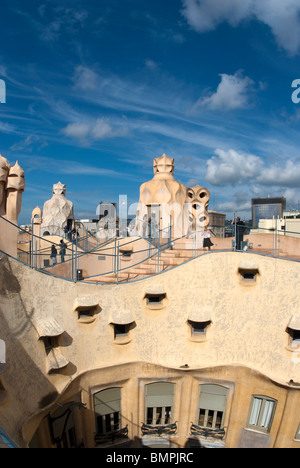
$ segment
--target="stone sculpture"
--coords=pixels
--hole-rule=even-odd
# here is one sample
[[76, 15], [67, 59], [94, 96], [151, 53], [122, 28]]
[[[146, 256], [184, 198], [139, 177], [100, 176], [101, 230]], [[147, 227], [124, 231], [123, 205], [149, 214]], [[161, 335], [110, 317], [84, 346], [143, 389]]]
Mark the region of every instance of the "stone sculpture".
[[12, 167], [8, 164], [6, 159], [0, 155], [0, 215], [6, 218], [17, 225], [18, 216], [20, 212], [21, 208], [22, 196], [25, 189], [25, 180], [24, 171], [17, 162]]
[[73, 203], [66, 198], [66, 185], [59, 182], [53, 185], [53, 194], [52, 198], [44, 203], [43, 209], [43, 213], [41, 229], [41, 235], [63, 235], [63, 231], [65, 226], [72, 228], [74, 221]]
[[197, 185], [187, 189], [187, 194], [188, 212], [190, 231], [206, 229], [209, 223], [209, 217], [207, 209], [209, 204], [210, 192], [209, 190], [199, 185]]
[[137, 213], [138, 224], [137, 222], [139, 234], [143, 234], [142, 229], [144, 219], [150, 219], [153, 228], [153, 222], [157, 224], [156, 236], [151, 237], [157, 237], [160, 230], [162, 237], [168, 237], [169, 233], [168, 229], [172, 229], [172, 237], [177, 231], [182, 232], [183, 224], [183, 210], [186, 197], [186, 189], [184, 185], [174, 179], [174, 159], [170, 158], [164, 154], [160, 157], [153, 160], [153, 166], [154, 175], [153, 179], [142, 184], [140, 188], [140, 195]]

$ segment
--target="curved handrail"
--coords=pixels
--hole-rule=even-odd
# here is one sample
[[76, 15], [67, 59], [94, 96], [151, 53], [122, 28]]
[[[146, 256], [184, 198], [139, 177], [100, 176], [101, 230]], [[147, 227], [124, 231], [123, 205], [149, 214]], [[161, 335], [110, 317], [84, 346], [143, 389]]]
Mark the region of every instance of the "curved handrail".
[[[79, 281], [91, 284], [106, 284], [104, 277], [112, 274], [116, 275], [115, 282], [118, 283], [124, 281], [137, 281], [144, 278], [136, 278], [143, 273], [131, 273], [133, 276], [129, 279], [119, 278], [119, 274], [128, 272], [138, 266], [144, 263], [146, 260], [156, 258], [156, 263], [153, 263], [155, 273], [147, 275], [148, 277], [155, 276], [167, 270], [172, 269], [180, 265], [161, 265], [160, 255], [163, 250], [175, 247], [177, 242], [187, 237], [183, 235], [172, 239], [167, 237], [161, 240], [160, 235], [169, 228], [159, 229], [159, 236], [154, 239], [148, 237], [144, 238], [140, 236], [130, 237], [113, 238], [105, 240], [103, 243], [86, 251], [78, 246], [78, 238], [73, 242], [67, 242], [67, 251], [65, 263], [70, 265], [69, 270], [69, 277], [57, 275], [54, 270], [48, 271], [56, 265], [51, 265], [42, 267], [36, 265], [41, 262], [33, 262], [33, 258], [48, 256], [53, 241], [44, 237], [37, 236], [0, 215], [1, 219], [12, 225], [17, 229], [19, 233], [24, 233], [28, 236], [28, 240], [23, 243], [33, 245], [33, 238], [39, 239], [49, 245], [33, 252], [24, 250], [19, 247], [18, 251], [21, 256], [27, 254], [27, 262], [22, 260], [21, 257], [15, 259], [22, 263], [46, 274], [72, 281], [77, 282], [77, 268], [79, 260], [83, 257], [89, 255], [103, 255], [116, 259], [115, 264], [109, 271], [100, 271], [96, 274], [87, 276]], [[130, 252], [133, 256], [140, 254], [142, 258], [137, 262], [133, 261], [127, 264], [122, 264], [123, 261], [120, 257], [120, 250], [123, 244], [127, 246], [133, 244], [142, 239], [146, 240], [149, 246]], [[198, 252], [197, 242], [196, 244], [197, 233], [202, 233], [203, 229], [196, 231], [193, 235], [195, 239], [195, 250], [191, 258], [183, 260], [185, 262], [193, 259], [208, 253], [215, 253], [216, 250], [209, 252]], [[275, 248], [275, 255], [253, 251], [247, 253], [258, 253], [261, 255], [286, 259], [287, 257], [280, 256]], [[274, 229], [260, 228], [260, 231], [262, 231], [274, 234]], [[292, 231], [286, 231], [276, 230], [282, 234], [300, 234]], [[219, 250], [217, 252], [236, 250], [233, 248]], [[289, 260], [299, 261], [299, 258], [289, 258]], [[99, 278], [99, 280], [92, 282], [92, 278]], [[193, 250], [193, 238], [192, 241], [190, 250]], [[8, 255], [5, 251], [0, 250], [4, 254]], [[164, 239], [167, 241], [161, 244]]]

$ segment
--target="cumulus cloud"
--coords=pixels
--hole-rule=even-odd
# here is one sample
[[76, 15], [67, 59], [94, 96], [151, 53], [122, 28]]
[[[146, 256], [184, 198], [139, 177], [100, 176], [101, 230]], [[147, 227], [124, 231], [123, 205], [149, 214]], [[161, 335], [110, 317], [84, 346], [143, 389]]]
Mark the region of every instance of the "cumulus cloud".
[[207, 160], [205, 180], [215, 186], [224, 186], [228, 185], [237, 186], [250, 186], [253, 191], [257, 190], [257, 197], [263, 187], [264, 192], [266, 187], [270, 187], [273, 190], [290, 190], [299, 189], [300, 171], [300, 160], [289, 158], [280, 164], [278, 163], [267, 165], [265, 161], [260, 157], [256, 155], [237, 151], [233, 149], [226, 150], [216, 149], [213, 156]]
[[247, 153], [238, 152], [232, 149], [226, 151], [219, 149], [215, 149], [215, 156], [212, 156], [207, 162], [206, 180], [213, 185], [233, 184], [233, 185], [243, 181], [248, 181], [254, 178], [259, 174], [263, 167], [263, 160], [258, 156]]
[[271, 186], [278, 185], [276, 186], [291, 187], [299, 187], [300, 173], [300, 162], [298, 161], [287, 160], [284, 166], [275, 165], [265, 169], [257, 178], [257, 182], [264, 185]]
[[291, 55], [295, 55], [300, 52], [300, 5], [298, 0], [239, 0], [182, 0], [183, 6], [183, 14], [192, 28], [200, 33], [209, 31], [214, 29], [223, 22], [227, 22], [233, 26], [236, 26], [244, 20], [255, 18], [268, 26], [271, 30], [279, 46], [283, 48]]
[[254, 83], [250, 78], [242, 76], [240, 72], [237, 72], [233, 75], [221, 74], [221, 81], [215, 93], [203, 98], [200, 98], [193, 108], [206, 107], [213, 110], [229, 110], [248, 107], [250, 104], [249, 98], [252, 91], [252, 86]]

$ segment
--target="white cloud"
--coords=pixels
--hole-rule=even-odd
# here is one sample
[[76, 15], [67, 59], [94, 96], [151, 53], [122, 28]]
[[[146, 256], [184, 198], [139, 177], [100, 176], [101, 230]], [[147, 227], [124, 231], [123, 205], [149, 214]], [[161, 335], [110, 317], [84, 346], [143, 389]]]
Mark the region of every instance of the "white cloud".
[[223, 1], [215, 0], [183, 0], [184, 10], [183, 8], [183, 13], [192, 28], [199, 32], [206, 32], [211, 30], [224, 21], [227, 21], [234, 26], [238, 24], [242, 19], [248, 16], [251, 12], [252, 0], [221, 0]]
[[102, 140], [107, 138], [120, 137], [128, 135], [128, 127], [125, 125], [115, 125], [114, 127], [104, 119], [100, 118], [94, 121], [88, 122], [74, 122], [69, 124], [64, 128], [62, 129], [62, 133], [66, 136], [80, 140], [85, 143], [89, 143], [93, 141]]
[[73, 80], [75, 88], [77, 88], [83, 90], [93, 90], [97, 89], [98, 85], [98, 77], [96, 73], [90, 68], [80, 65], [78, 66], [77, 66], [74, 73]]
[[249, 98], [250, 94], [252, 91], [252, 86], [254, 82], [249, 77], [243, 77], [240, 72], [236, 72], [234, 75], [220, 74], [221, 78], [221, 81], [217, 88], [216, 92], [207, 97], [202, 98], [195, 104], [194, 109], [201, 107], [206, 107], [213, 110], [229, 110], [248, 107], [250, 105]]
[[243, 181], [248, 181], [256, 177], [262, 169], [263, 165], [263, 160], [259, 157], [251, 154], [238, 152], [232, 149], [226, 151], [219, 149], [215, 149], [215, 156], [212, 156], [207, 162], [207, 170], [205, 179], [213, 185], [232, 184], [236, 184]]
[[[205, 180], [214, 186], [222, 186], [225, 191], [226, 186], [230, 185], [250, 189], [252, 190], [254, 196], [265, 196], [267, 186], [268, 192], [277, 193], [285, 191], [289, 191], [289, 199], [291, 199], [294, 191], [298, 190], [298, 198], [300, 198], [299, 188], [300, 172], [300, 160], [294, 160], [290, 157], [281, 163], [271, 163], [267, 165], [263, 158], [253, 154], [239, 152], [233, 149], [226, 150], [216, 149], [213, 156], [207, 160]], [[244, 201], [240, 196], [240, 205]]]
[[266, 168], [264, 170], [257, 178], [257, 182], [264, 185], [271, 186], [295, 187], [299, 187], [300, 173], [300, 162], [298, 161], [287, 160], [284, 166], [274, 165], [272, 167]]
[[88, 135], [90, 131], [90, 125], [87, 123], [77, 122], [73, 122], [75, 123], [68, 124], [62, 131], [66, 136], [74, 138], [77, 138], [81, 140], [85, 139]]
[[299, 0], [232, 0], [182, 0], [183, 4], [183, 14], [192, 28], [199, 32], [206, 32], [214, 29], [223, 22], [227, 22], [233, 26], [237, 26], [243, 20], [254, 18], [269, 26], [279, 46], [285, 49], [290, 55], [294, 55], [300, 52], [300, 5]]

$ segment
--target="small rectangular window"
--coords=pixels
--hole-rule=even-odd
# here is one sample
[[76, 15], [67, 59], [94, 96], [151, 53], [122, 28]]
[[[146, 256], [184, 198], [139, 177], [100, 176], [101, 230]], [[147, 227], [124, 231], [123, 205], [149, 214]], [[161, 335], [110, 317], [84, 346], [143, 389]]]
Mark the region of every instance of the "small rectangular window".
[[78, 318], [78, 322], [85, 323], [89, 323], [93, 322], [96, 319], [97, 307], [95, 306], [91, 307], [78, 307], [77, 310]]
[[202, 322], [189, 321], [192, 331], [193, 334], [200, 334], [204, 335], [208, 326], [210, 323], [210, 321]]
[[121, 251], [120, 249], [120, 254], [122, 257], [123, 258], [131, 258], [132, 252], [130, 251]]
[[251, 270], [239, 268], [239, 273], [243, 281], [251, 282], [255, 282], [257, 278], [258, 272], [258, 270]]
[[158, 303], [162, 302], [162, 301], [165, 297], [167, 295], [163, 294], [158, 294], [160, 295], [147, 295], [147, 299], [148, 303]]
[[52, 349], [56, 347], [58, 343], [57, 342], [57, 337], [48, 336], [44, 336], [42, 339], [44, 344], [46, 353], [49, 354]]
[[120, 324], [114, 324], [114, 334], [115, 338], [119, 336], [123, 336], [128, 334], [128, 325]]
[[289, 329], [290, 341], [290, 346], [294, 348], [298, 348], [300, 345], [300, 330], [295, 330]]
[[251, 280], [254, 281], [256, 277], [256, 274], [253, 272], [244, 272], [242, 273], [243, 279], [247, 280]]
[[267, 397], [261, 396], [253, 396], [252, 399], [248, 421], [248, 427], [251, 427], [263, 432], [269, 432], [270, 430], [276, 406], [276, 400]]
[[78, 312], [78, 319], [81, 319], [93, 317], [94, 313], [94, 309], [79, 309]]
[[153, 294], [147, 293], [145, 296], [146, 305], [150, 308], [154, 308], [153, 309], [157, 308], [161, 308], [165, 305], [164, 304], [166, 297], [166, 293]]

